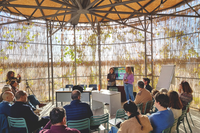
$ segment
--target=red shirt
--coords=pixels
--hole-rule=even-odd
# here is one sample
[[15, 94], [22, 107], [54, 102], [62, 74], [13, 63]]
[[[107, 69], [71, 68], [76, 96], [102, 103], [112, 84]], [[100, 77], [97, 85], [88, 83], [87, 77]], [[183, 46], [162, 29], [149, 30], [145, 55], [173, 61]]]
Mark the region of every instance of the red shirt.
[[76, 129], [72, 129], [68, 127], [66, 126], [68, 125], [62, 125], [58, 126], [51, 126], [51, 128], [49, 129], [44, 129], [39, 132], [40, 133], [80, 133], [80, 131]]

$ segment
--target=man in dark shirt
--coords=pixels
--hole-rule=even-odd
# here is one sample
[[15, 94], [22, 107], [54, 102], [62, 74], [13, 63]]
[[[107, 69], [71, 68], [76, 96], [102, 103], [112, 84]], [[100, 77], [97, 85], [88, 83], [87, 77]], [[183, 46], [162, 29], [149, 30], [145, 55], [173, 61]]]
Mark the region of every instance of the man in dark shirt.
[[153, 88], [149, 85], [150, 81], [150, 79], [148, 78], [143, 78], [143, 81], [145, 85], [145, 89], [147, 89], [151, 94], [151, 92]]
[[[71, 96], [72, 100], [71, 103], [69, 105], [65, 105], [64, 107], [65, 111], [66, 109], [67, 121], [70, 120], [79, 120], [87, 118], [91, 118], [89, 117], [93, 116], [93, 114], [91, 110], [90, 105], [89, 105], [86, 103], [81, 102], [80, 100], [81, 96], [81, 92], [79, 90], [75, 90], [73, 91], [72, 92]], [[85, 131], [81, 131], [81, 133], [87, 133], [90, 131], [86, 130], [88, 131], [83, 130]]]
[[43, 128], [44, 129], [39, 132], [42, 133], [79, 133], [81, 132], [76, 129], [72, 129], [68, 127], [67, 128], [66, 121], [66, 113], [64, 108], [57, 108], [59, 107], [55, 108], [50, 112], [50, 119], [51, 121]]
[[[40, 121], [39, 118], [36, 114], [35, 114], [30, 106], [30, 105], [27, 104], [27, 93], [24, 91], [21, 90], [19, 91], [15, 94], [16, 100], [16, 101], [11, 107], [11, 117], [18, 118], [24, 118], [26, 122], [29, 132], [31, 132], [41, 127], [42, 126], [46, 125], [46, 123], [50, 120], [48, 119], [44, 119], [43, 117]], [[12, 130], [17, 130], [15, 129], [14, 129]]]

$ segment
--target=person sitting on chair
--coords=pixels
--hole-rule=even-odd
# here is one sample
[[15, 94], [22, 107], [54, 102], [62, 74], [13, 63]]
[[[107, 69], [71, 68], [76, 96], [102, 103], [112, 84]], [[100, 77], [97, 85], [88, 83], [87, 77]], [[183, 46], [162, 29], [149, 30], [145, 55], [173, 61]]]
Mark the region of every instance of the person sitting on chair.
[[7, 91], [11, 91], [12, 92], [10, 85], [6, 85], [2, 88], [2, 92], [0, 96], [0, 102], [4, 101], [3, 100], [2, 95], [3, 97], [3, 93]]
[[46, 125], [49, 120], [48, 118], [43, 118], [40, 120], [39, 121], [39, 117], [35, 114], [30, 106], [30, 105], [27, 104], [27, 93], [25, 91], [19, 90], [21, 91], [16, 92], [15, 98], [16, 96], [16, 101], [11, 107], [11, 115], [9, 116], [16, 118], [23, 118], [27, 121], [26, 122], [29, 132], [31, 132], [41, 127]]
[[[139, 91], [136, 96], [135, 101], [134, 101], [136, 105], [139, 104], [143, 103], [142, 112], [140, 113], [143, 113], [145, 109], [146, 104], [148, 101], [152, 101], [152, 97], [149, 91], [145, 89], [144, 88], [144, 82], [142, 81], [138, 81], [138, 87]], [[148, 109], [147, 112], [148, 113], [150, 109]]]
[[190, 103], [193, 99], [193, 95], [192, 94], [193, 90], [192, 89], [187, 81], [182, 81], [180, 85], [179, 86], [178, 92], [179, 92], [180, 99], [182, 103], [183, 107], [182, 110], [185, 110], [187, 105], [189, 104], [187, 103]]
[[50, 120], [47, 124], [43, 129], [43, 130], [40, 131], [40, 133], [79, 133], [81, 132], [76, 129], [72, 129], [68, 127], [67, 128], [66, 121], [66, 112], [64, 108], [62, 108], [56, 107], [58, 108], [53, 108], [51, 112], [50, 113]]
[[[93, 116], [92, 109], [91, 111], [90, 105], [89, 105], [86, 103], [80, 101], [81, 96], [81, 92], [78, 90], [73, 90], [71, 96], [72, 100], [70, 104], [69, 105], [65, 105], [64, 107], [65, 111], [66, 109], [67, 121], [70, 120], [79, 120], [87, 118], [91, 118], [89, 117]], [[81, 133], [86, 133], [90, 132], [87, 130], [83, 130], [85, 131], [81, 131]], [[96, 125], [95, 127], [91, 127], [91, 129], [97, 128]]]
[[5, 93], [4, 91], [2, 98], [3, 96], [3, 100], [0, 104], [0, 114], [5, 114], [6, 116], [10, 116], [11, 104], [9, 103], [13, 102], [14, 98], [14, 96], [12, 92], [10, 91], [6, 91]]
[[149, 85], [150, 81], [150, 79], [148, 78], [143, 78], [143, 81], [145, 85], [145, 89], [147, 89], [151, 94], [151, 92], [153, 88]]
[[162, 131], [172, 126], [173, 126], [174, 120], [174, 116], [171, 110], [172, 109], [167, 108], [169, 105], [169, 97], [165, 94], [161, 94], [158, 92], [155, 96], [155, 106], [158, 110], [157, 112], [152, 114], [152, 115], [149, 116], [149, 119], [153, 128], [153, 133], [162, 133]]
[[15, 95], [16, 93], [19, 89], [17, 88], [18, 84], [16, 81], [11, 81], [10, 85], [12, 89], [13, 94]]
[[153, 130], [153, 129], [149, 120], [147, 116], [143, 115], [141, 115], [138, 111], [136, 104], [130, 100], [128, 100], [123, 106], [124, 109], [128, 116], [128, 120], [125, 120], [122, 124], [121, 122], [120, 127], [118, 130], [116, 127], [112, 127], [109, 133], [148, 133]]

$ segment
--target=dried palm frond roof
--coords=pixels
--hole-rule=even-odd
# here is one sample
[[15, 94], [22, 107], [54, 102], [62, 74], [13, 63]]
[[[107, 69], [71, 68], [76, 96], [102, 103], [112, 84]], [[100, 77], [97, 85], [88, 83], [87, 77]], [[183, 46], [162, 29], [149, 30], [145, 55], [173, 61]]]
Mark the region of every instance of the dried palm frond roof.
[[154, 13], [167, 9], [177, 6], [185, 2], [187, 0], [0, 0], [1, 10], [7, 11], [14, 14], [18, 14], [24, 16], [27, 20], [38, 19], [52, 20], [56, 21], [65, 22], [70, 22], [73, 24], [77, 24], [78, 22], [91, 23], [96, 21], [100, 22], [113, 21], [125, 20], [138, 15], [143, 15], [147, 14]]

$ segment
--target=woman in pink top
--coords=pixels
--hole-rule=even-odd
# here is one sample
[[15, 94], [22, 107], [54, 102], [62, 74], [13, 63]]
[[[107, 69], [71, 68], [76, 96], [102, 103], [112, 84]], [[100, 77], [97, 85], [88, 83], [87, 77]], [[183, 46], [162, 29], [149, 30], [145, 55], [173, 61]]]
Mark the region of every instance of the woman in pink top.
[[131, 67], [126, 67], [126, 73], [123, 78], [124, 84], [124, 88], [126, 96], [126, 99], [129, 100], [129, 96], [130, 96], [132, 101], [134, 101], [133, 90], [133, 86], [134, 78], [133, 73], [131, 69]]

